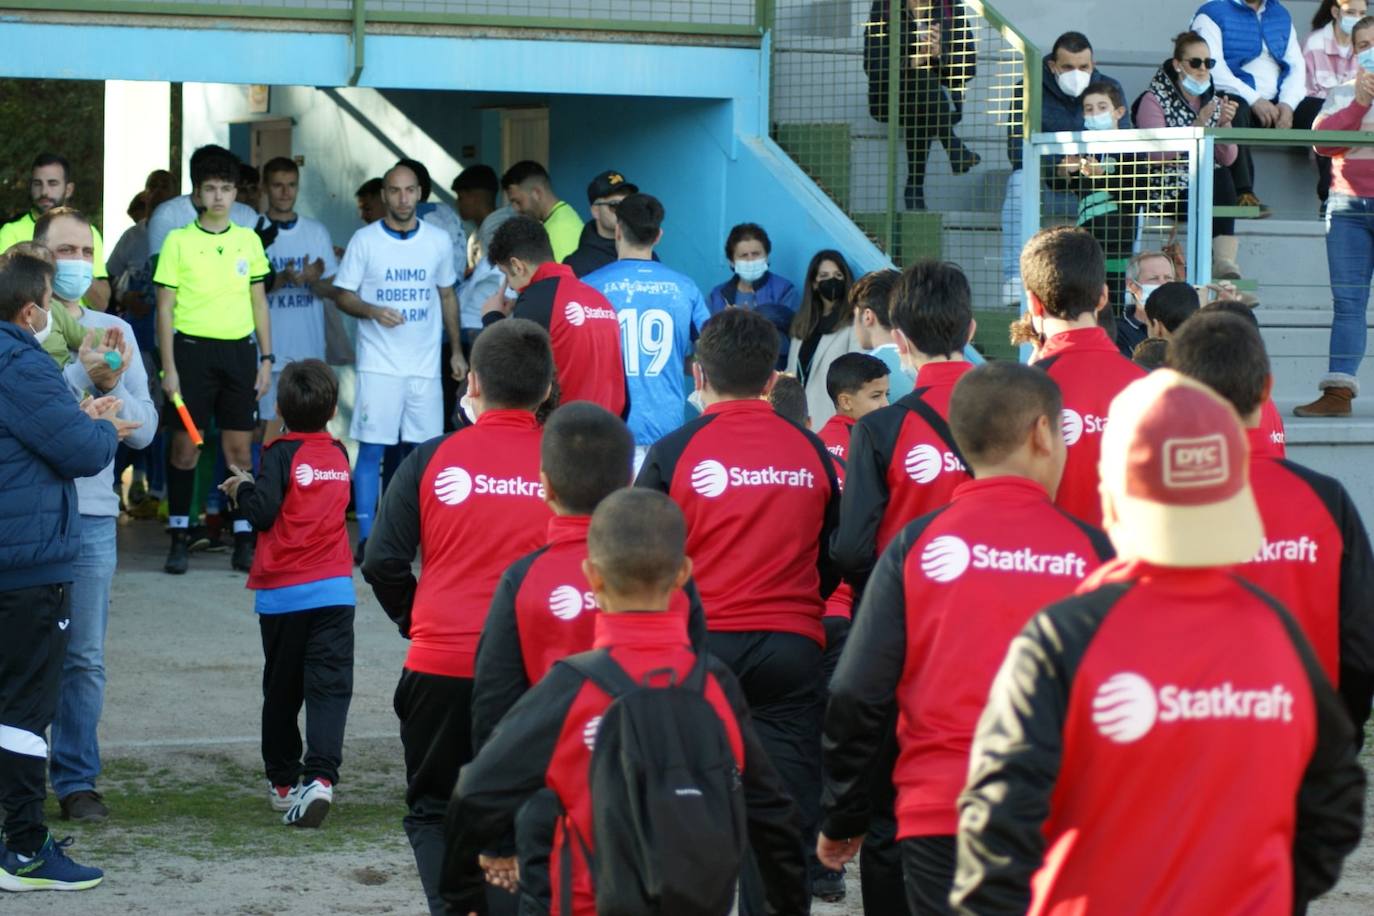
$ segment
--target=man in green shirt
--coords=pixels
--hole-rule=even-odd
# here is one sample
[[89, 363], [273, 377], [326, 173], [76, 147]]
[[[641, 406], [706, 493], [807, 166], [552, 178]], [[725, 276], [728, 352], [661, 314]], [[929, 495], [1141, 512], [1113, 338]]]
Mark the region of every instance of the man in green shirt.
[[[29, 186], [31, 210], [0, 226], [0, 253], [17, 243], [32, 240], [36, 219], [55, 207], [71, 206], [76, 186], [71, 177], [70, 165], [64, 157], [47, 151], [36, 157], [32, 164]], [[99, 231], [92, 227], [94, 239], [93, 281], [81, 303], [94, 311], [106, 311], [110, 299], [110, 286], [103, 256], [103, 244]]]
[[502, 178], [502, 185], [511, 207], [520, 214], [540, 220], [549, 236], [555, 260], [560, 263], [578, 248], [583, 226], [582, 218], [570, 205], [558, 198], [554, 192], [548, 172], [541, 164], [530, 160], [523, 160], [510, 167]]
[[[236, 198], [238, 163], [226, 150], [202, 157], [192, 166], [193, 201], [203, 210], [194, 221], [169, 233], [162, 246], [153, 280], [157, 288], [158, 339], [163, 365], [163, 389], [172, 400], [181, 395], [200, 434], [215, 420], [229, 468], [251, 469], [251, 442], [257, 423], [257, 401], [269, 388], [274, 360], [264, 280], [271, 269], [256, 232], [231, 223], [228, 213]], [[175, 425], [168, 453], [168, 506], [172, 543], [164, 570], [175, 575], [187, 572], [189, 552], [189, 516], [199, 452], [187, 429]], [[236, 509], [233, 524], [235, 540], [232, 568], [248, 572], [254, 551], [250, 525]]]

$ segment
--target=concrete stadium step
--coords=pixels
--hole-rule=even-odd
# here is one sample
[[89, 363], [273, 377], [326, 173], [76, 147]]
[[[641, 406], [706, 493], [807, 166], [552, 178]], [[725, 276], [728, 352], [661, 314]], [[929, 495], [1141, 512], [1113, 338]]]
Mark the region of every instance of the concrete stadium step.
[[1239, 264], [1244, 277], [1259, 284], [1256, 292], [1267, 311], [1291, 309], [1308, 310], [1330, 306], [1330, 286], [1327, 266], [1324, 225], [1316, 220], [1288, 220], [1273, 218], [1266, 220], [1243, 220], [1236, 222], [1239, 242]]
[[[1327, 371], [1329, 342], [1330, 312], [1308, 311], [1282, 311], [1270, 312], [1262, 306], [1259, 313], [1262, 335], [1269, 353], [1272, 371], [1275, 381], [1275, 399], [1289, 398], [1304, 402], [1315, 397], [1317, 383]], [[1374, 359], [1369, 359], [1366, 347], [1366, 357], [1357, 376], [1363, 388], [1374, 393]], [[1367, 324], [1374, 327], [1374, 321], [1367, 317]]]
[[1314, 389], [1301, 398], [1276, 397], [1275, 401], [1283, 416], [1286, 429], [1288, 456], [1293, 460], [1340, 480], [1350, 493], [1366, 525], [1374, 516], [1374, 476], [1367, 472], [1374, 460], [1374, 397], [1355, 399], [1352, 417], [1335, 419], [1304, 419], [1293, 416], [1292, 407], [1311, 401], [1315, 393]]

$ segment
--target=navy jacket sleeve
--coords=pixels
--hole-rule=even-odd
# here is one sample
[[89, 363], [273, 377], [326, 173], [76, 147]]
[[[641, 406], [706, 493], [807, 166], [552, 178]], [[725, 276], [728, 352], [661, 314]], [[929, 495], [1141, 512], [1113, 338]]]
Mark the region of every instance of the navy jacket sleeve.
[[256, 531], [268, 531], [274, 524], [290, 484], [291, 467], [295, 452], [299, 449], [299, 443], [294, 441], [277, 441], [263, 451], [260, 472], [255, 481], [242, 484], [237, 491], [237, 503], [244, 517]]
[[541, 549], [519, 559], [505, 571], [494, 592], [477, 650], [471, 706], [471, 731], [474, 752], [479, 753], [501, 719], [530, 687], [525, 667], [516, 614], [516, 598], [532, 564], [547, 548]]
[[818, 454], [826, 473], [830, 489], [822, 527], [817, 546], [817, 564], [820, 577], [820, 593], [823, 598], [830, 596], [842, 581], [842, 570], [831, 554], [831, 545], [839, 525], [842, 500], [842, 492], [835, 466], [836, 462], [819, 437], [809, 431], [802, 430], [806, 437]]
[[904, 415], [901, 409], [885, 408], [893, 413], [880, 417], [877, 411], [857, 423], [853, 429], [848, 455], [845, 488], [841, 502], [838, 524], [832, 543], [832, 556], [845, 577], [857, 591], [861, 589], [875, 562], [877, 533], [890, 498], [887, 481], [887, 472]]
[[1030, 878], [1042, 863], [1045, 841], [1042, 831], [1058, 776], [1062, 749], [1062, 737], [1073, 681], [1080, 659], [1106, 612], [1127, 587], [1114, 585], [1058, 603], [1038, 614], [1014, 640], [991, 688], [987, 705], [977, 727], [971, 755], [969, 781], [959, 800], [958, 866], [951, 901], [956, 913], [983, 916], [990, 914], [1025, 914], [1031, 899]]
[[419, 486], [427, 465], [444, 438], [439, 437], [421, 445], [404, 460], [387, 488], [368, 541], [361, 570], [387, 616], [397, 624], [402, 636], [409, 638], [411, 615], [417, 584], [412, 568], [420, 543], [421, 529]]
[[4, 381], [4, 397], [0, 397], [0, 423], [22, 446], [48, 464], [59, 478], [70, 480], [95, 475], [113, 461], [118, 444], [116, 428], [108, 422], [93, 420], [83, 412], [49, 356], [35, 347], [15, 354], [6, 364], [3, 371], [11, 376]]

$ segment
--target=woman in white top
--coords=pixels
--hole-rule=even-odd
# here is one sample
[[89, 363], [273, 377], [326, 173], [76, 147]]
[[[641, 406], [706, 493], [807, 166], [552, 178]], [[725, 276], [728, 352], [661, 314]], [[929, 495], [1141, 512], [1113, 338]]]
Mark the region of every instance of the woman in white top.
[[802, 288], [801, 304], [791, 326], [787, 371], [796, 375], [804, 385], [812, 427], [818, 429], [836, 412], [825, 383], [830, 364], [841, 355], [859, 349], [853, 333], [853, 306], [847, 298], [853, 275], [844, 256], [835, 250], [822, 250], [811, 259]]

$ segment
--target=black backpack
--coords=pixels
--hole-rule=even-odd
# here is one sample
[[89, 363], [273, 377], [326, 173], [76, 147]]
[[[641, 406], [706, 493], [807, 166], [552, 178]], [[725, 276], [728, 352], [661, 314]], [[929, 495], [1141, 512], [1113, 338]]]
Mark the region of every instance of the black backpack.
[[[577, 838], [591, 866], [599, 916], [726, 916], [731, 912], [747, 842], [744, 799], [740, 773], [720, 717], [704, 695], [708, 657], [703, 651], [682, 683], [670, 668], [650, 672], [637, 684], [603, 649], [574, 656], [562, 661], [614, 698], [596, 729], [589, 773], [593, 812], [594, 855], [588, 855], [587, 843]], [[561, 860], [562, 912], [571, 914], [571, 824], [568, 820]]]

